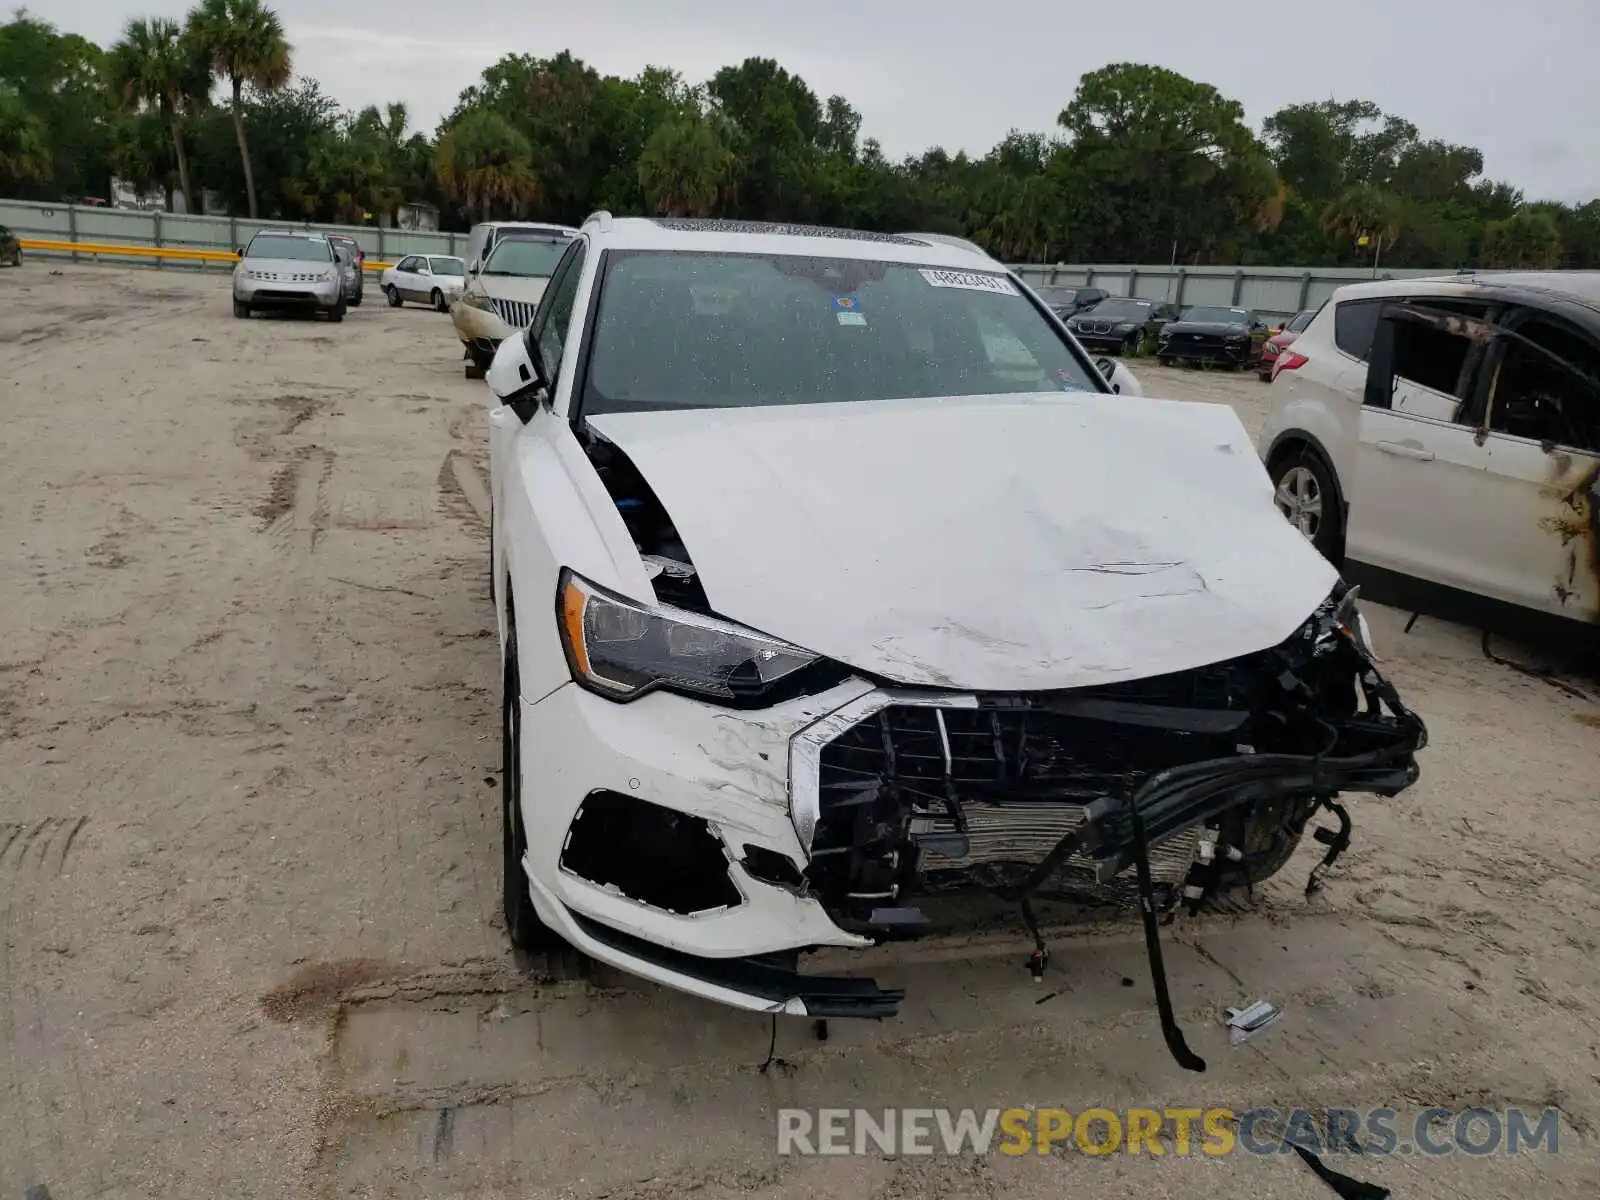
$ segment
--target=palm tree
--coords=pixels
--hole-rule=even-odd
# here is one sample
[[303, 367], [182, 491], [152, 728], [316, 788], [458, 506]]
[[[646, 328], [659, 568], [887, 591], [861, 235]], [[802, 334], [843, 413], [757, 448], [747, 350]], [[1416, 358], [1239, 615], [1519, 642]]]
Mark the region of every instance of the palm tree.
[[197, 212], [183, 134], [184, 117], [205, 108], [211, 83], [208, 63], [185, 36], [176, 22], [165, 18], [141, 18], [128, 21], [121, 40], [113, 46], [107, 64], [112, 87], [124, 105], [135, 112], [147, 107], [159, 113], [170, 132], [186, 212]]
[[532, 151], [528, 140], [498, 113], [487, 109], [471, 109], [460, 117], [440, 136], [434, 158], [434, 174], [445, 195], [474, 218], [483, 218], [498, 212], [519, 215], [539, 197], [540, 185], [531, 168]]
[[278, 16], [258, 0], [204, 0], [188, 15], [188, 30], [218, 72], [230, 82], [232, 98], [232, 117], [245, 177], [249, 214], [253, 220], [258, 215], [256, 190], [244, 124], [242, 98], [245, 85], [266, 93], [283, 87], [291, 76], [291, 52]]
[[652, 210], [670, 216], [702, 217], [711, 212], [732, 178], [735, 158], [713, 128], [703, 117], [683, 116], [660, 123], [644, 145], [638, 163], [639, 185]]
[[1398, 239], [1401, 229], [1398, 203], [1393, 196], [1369, 185], [1360, 185], [1345, 192], [1329, 203], [1322, 214], [1321, 229], [1329, 237], [1346, 245], [1359, 244], [1359, 239], [1365, 237], [1374, 242], [1374, 261], [1384, 249], [1392, 248]]

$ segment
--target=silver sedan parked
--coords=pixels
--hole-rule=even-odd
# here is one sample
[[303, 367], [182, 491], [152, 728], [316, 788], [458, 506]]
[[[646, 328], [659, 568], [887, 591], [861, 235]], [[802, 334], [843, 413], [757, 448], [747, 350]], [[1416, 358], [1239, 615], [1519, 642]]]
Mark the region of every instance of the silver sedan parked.
[[266, 309], [291, 309], [325, 313], [330, 321], [343, 321], [346, 305], [340, 267], [330, 242], [323, 234], [268, 230], [257, 233], [246, 247], [239, 250], [232, 284], [234, 316], [247, 319], [254, 311]]

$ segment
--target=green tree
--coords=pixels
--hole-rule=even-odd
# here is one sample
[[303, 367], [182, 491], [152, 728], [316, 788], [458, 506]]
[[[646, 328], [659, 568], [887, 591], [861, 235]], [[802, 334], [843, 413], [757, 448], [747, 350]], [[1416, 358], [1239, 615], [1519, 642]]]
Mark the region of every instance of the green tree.
[[1198, 257], [1216, 249], [1219, 237], [1260, 225], [1278, 193], [1276, 175], [1265, 149], [1244, 121], [1242, 106], [1209, 86], [1164, 68], [1134, 64], [1115, 64], [1084, 75], [1071, 102], [1060, 112], [1059, 123], [1071, 139], [1066, 169], [1074, 177], [1073, 208], [1088, 237], [1080, 249], [1120, 261], [1164, 261], [1170, 253]]
[[188, 16], [188, 32], [231, 88], [231, 114], [244, 173], [249, 217], [258, 217], [257, 193], [245, 126], [243, 92], [247, 85], [259, 93], [269, 93], [285, 87], [291, 75], [291, 51], [278, 16], [258, 0], [203, 0]]
[[9, 190], [16, 184], [42, 183], [51, 177], [51, 164], [45, 125], [28, 110], [14, 90], [6, 86], [0, 86], [0, 182]]
[[440, 135], [434, 159], [434, 173], [446, 198], [475, 220], [496, 216], [520, 216], [537, 200], [541, 188], [531, 166], [531, 150], [527, 139], [498, 113], [484, 107], [467, 111]]
[[1337, 245], [1343, 248], [1346, 261], [1375, 259], [1397, 243], [1401, 233], [1401, 208], [1394, 196], [1372, 185], [1362, 184], [1348, 189], [1326, 206], [1321, 217], [1322, 231]]
[[61, 32], [21, 10], [8, 22], [0, 25], [0, 86], [8, 89], [44, 134], [50, 166], [47, 176], [28, 184], [14, 183], [13, 194], [44, 198], [109, 195], [110, 148], [119, 108], [103, 79], [104, 54], [99, 47], [77, 35]]
[[1551, 269], [1560, 264], [1563, 249], [1559, 227], [1551, 213], [1532, 207], [1522, 209], [1505, 219], [1489, 223], [1484, 231], [1482, 255], [1484, 267]]
[[204, 108], [211, 84], [207, 63], [175, 22], [164, 18], [138, 18], [128, 21], [121, 40], [112, 48], [107, 70], [113, 89], [130, 111], [138, 112], [148, 108], [159, 114], [169, 131], [186, 212], [199, 212], [192, 186], [184, 133], [185, 119]]
[[711, 123], [700, 116], [678, 115], [657, 126], [644, 147], [638, 161], [639, 184], [650, 211], [676, 216], [697, 217], [707, 216], [725, 196], [734, 174], [734, 156], [718, 135]]

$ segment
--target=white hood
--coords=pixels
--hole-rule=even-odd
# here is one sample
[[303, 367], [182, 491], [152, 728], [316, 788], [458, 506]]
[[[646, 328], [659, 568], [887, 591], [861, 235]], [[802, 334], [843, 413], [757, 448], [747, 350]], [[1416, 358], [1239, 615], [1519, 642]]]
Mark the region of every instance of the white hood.
[[689, 551], [713, 609], [724, 616], [855, 667], [909, 685], [1009, 691], [1076, 687], [1188, 669], [1275, 645], [1290, 635], [1334, 587], [1338, 574], [1276, 510], [1266, 472], [1229, 407], [1098, 394], [991, 397], [600, 415], [589, 423], [626, 452], [661, 500]]

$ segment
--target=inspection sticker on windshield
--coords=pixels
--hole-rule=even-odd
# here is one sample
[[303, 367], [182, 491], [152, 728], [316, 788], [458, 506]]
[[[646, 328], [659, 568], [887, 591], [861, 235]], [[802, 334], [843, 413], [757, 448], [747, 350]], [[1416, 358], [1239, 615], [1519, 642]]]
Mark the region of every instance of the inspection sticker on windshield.
[[921, 268], [920, 273], [931, 286], [942, 288], [951, 288], [1014, 296], [1019, 294], [1010, 280], [1002, 276], [948, 269]]
[[866, 321], [857, 296], [852, 294], [836, 294], [832, 296], [832, 305], [839, 325], [866, 326]]

